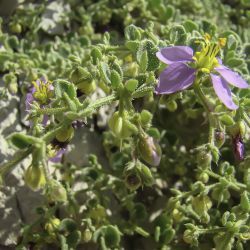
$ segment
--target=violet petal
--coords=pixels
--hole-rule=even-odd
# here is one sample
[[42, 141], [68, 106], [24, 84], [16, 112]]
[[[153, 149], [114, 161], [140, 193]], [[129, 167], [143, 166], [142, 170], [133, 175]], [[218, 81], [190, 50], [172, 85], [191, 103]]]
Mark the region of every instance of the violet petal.
[[29, 93], [28, 94], [27, 92], [25, 101], [26, 111], [29, 111], [31, 107], [31, 105], [34, 100], [33, 94]]
[[221, 102], [225, 104], [225, 106], [232, 110], [236, 109], [239, 107], [233, 102], [232, 97], [231, 91], [229, 88], [227, 83], [223, 78], [219, 76], [214, 74], [210, 74], [211, 76], [213, 87], [218, 97], [221, 101]]
[[249, 86], [245, 80], [237, 73], [233, 71], [222, 64], [215, 68], [215, 69], [227, 82], [236, 87], [241, 88], [248, 88]]
[[160, 75], [159, 80], [158, 86], [156, 88], [155, 93], [160, 94], [169, 94], [174, 93], [178, 91], [183, 90], [187, 88], [193, 84], [195, 77], [195, 69], [189, 67], [185, 64], [180, 62], [178, 62], [168, 66]]
[[65, 154], [67, 150], [66, 148], [62, 148], [60, 149], [59, 149], [54, 157], [49, 158], [49, 161], [54, 163], [58, 163], [62, 161], [61, 160], [64, 154]]
[[164, 62], [162, 63], [171, 64], [177, 62], [183, 62], [192, 61], [193, 53], [193, 49], [187, 46], [173, 46], [175, 47], [170, 47], [162, 48], [158, 53], [157, 51], [156, 55], [160, 61]]

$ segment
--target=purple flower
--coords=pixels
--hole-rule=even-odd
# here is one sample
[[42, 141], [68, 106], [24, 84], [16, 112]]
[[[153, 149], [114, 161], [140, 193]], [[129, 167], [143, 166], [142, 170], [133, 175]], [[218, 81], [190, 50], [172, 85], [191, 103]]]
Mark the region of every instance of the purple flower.
[[[46, 104], [49, 104], [50, 100], [50, 99], [53, 95], [53, 92], [54, 88], [49, 81], [47, 81], [44, 77], [33, 82], [33, 87], [31, 87], [26, 95], [25, 104], [27, 113], [28, 112], [29, 112], [31, 108], [32, 103], [35, 101], [39, 103], [41, 108], [44, 108]], [[45, 127], [47, 123], [49, 118], [47, 117], [49, 116], [45, 115], [44, 114], [42, 123]]]
[[61, 148], [57, 151], [56, 151], [55, 155], [49, 158], [49, 161], [54, 163], [58, 163], [61, 162], [63, 156], [67, 151], [67, 149], [65, 148]]
[[158, 85], [155, 91], [158, 94], [170, 94], [187, 88], [193, 84], [196, 78], [198, 72], [209, 73], [214, 90], [218, 97], [225, 106], [233, 110], [239, 107], [233, 102], [231, 90], [229, 88], [228, 83], [239, 88], [248, 88], [248, 84], [240, 75], [223, 65], [220, 59], [216, 57], [221, 47], [223, 47], [225, 43], [225, 39], [220, 39], [218, 43], [211, 43], [208, 38], [205, 38], [205, 44], [200, 52], [196, 52], [195, 55], [191, 47], [185, 46], [179, 46], [167, 47], [160, 50], [156, 55], [160, 61], [169, 65], [160, 75]]

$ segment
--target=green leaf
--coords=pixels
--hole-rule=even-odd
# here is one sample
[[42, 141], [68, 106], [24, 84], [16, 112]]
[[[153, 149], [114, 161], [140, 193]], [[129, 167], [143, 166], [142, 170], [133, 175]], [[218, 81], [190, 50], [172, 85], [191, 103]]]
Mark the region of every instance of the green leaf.
[[[152, 41], [148, 40], [144, 40], [140, 45], [137, 52], [136, 57], [138, 62], [141, 63], [142, 58], [143, 60], [143, 64], [145, 64], [145, 55], [144, 51], [147, 51], [147, 56], [148, 60], [147, 71], [151, 71], [156, 70], [159, 66], [159, 61], [157, 57], [156, 58], [156, 53], [158, 50], [158, 49], [154, 44]], [[143, 54], [144, 52], [144, 56]]]
[[64, 93], [67, 93], [70, 99], [74, 99], [76, 96], [76, 90], [75, 85], [67, 81], [59, 79], [60, 80], [56, 80], [54, 85], [55, 87], [55, 94], [57, 98], [62, 98]]
[[107, 84], [109, 85], [111, 84], [110, 77], [110, 70], [108, 64], [104, 62], [102, 62], [99, 64], [99, 68], [102, 80]]

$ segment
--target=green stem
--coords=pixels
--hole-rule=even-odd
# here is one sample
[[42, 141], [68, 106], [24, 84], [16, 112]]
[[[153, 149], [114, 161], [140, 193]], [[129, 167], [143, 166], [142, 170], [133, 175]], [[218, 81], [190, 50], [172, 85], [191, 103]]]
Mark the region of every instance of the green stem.
[[220, 227], [220, 228], [205, 229], [198, 229], [198, 233], [201, 234], [211, 234], [215, 233], [224, 232], [228, 229], [224, 227]]
[[[241, 191], [239, 192], [246, 190], [247, 188], [248, 187], [244, 184], [240, 183], [236, 181], [234, 182], [228, 181], [228, 183], [229, 187], [235, 190], [236, 191]], [[216, 179], [219, 179], [223, 177], [215, 173], [210, 170], [209, 171], [208, 169], [204, 171], [210, 176]]]
[[35, 110], [35, 113], [39, 115], [47, 114], [48, 115], [56, 114], [67, 111], [68, 109], [68, 107], [60, 107], [56, 108], [51, 108], [39, 109]]
[[32, 151], [32, 147], [31, 147], [24, 151], [23, 150], [21, 151], [16, 152], [12, 159], [9, 161], [5, 163], [0, 166], [0, 178], [5, 176], [7, 172], [8, 172], [13, 169], [12, 168], [28, 156]]
[[196, 94], [200, 100], [208, 114], [211, 112], [212, 112], [212, 111], [207, 102], [206, 98], [199, 85], [198, 80], [195, 80], [195, 83], [193, 85], [194, 90]]

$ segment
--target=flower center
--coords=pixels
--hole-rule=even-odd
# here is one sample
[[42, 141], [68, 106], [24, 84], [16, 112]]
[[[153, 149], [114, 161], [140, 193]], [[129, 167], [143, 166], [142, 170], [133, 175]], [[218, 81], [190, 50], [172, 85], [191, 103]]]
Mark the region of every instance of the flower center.
[[219, 38], [217, 42], [212, 42], [211, 39], [210, 35], [206, 34], [204, 43], [202, 43], [202, 48], [200, 52], [196, 52], [193, 58], [195, 60], [196, 68], [201, 71], [205, 73], [210, 73], [214, 68], [215, 67], [219, 65], [219, 63], [216, 57], [222, 47], [224, 47], [226, 43], [226, 38]]
[[53, 95], [53, 91], [52, 93], [53, 88], [52, 84], [48, 81], [44, 80], [37, 79], [39, 80], [37, 80], [31, 83], [34, 85], [35, 90], [33, 94], [34, 98], [42, 104], [46, 104]]

